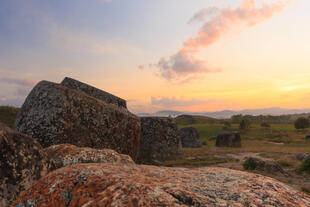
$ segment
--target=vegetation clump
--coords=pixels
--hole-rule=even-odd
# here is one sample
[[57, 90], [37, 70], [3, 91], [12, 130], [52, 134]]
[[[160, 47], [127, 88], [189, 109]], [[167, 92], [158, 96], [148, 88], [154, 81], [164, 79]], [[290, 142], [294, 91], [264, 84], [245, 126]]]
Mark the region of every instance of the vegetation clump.
[[207, 141], [203, 141], [202, 144], [202, 145], [207, 146], [207, 144], [208, 146]]
[[231, 123], [227, 121], [223, 121], [225, 122], [222, 124], [224, 124], [223, 129], [227, 130], [228, 129], [231, 127]]
[[4, 123], [6, 125], [10, 127], [13, 127], [15, 120], [19, 111], [19, 108], [8, 106], [0, 106], [0, 123]]
[[301, 188], [302, 192], [307, 193], [305, 194], [310, 194], [310, 187], [306, 186], [302, 186]]
[[264, 127], [269, 128], [270, 126], [270, 124], [266, 122], [262, 122], [264, 123], [261, 123], [261, 127]]
[[302, 162], [298, 168], [298, 172], [310, 172], [310, 156], [309, 156], [305, 158], [303, 162]]
[[241, 131], [242, 130], [245, 130], [250, 128], [250, 121], [246, 119], [243, 119], [240, 123], [239, 127]]
[[294, 125], [296, 129], [303, 129], [308, 128], [310, 127], [310, 123], [308, 118], [302, 117], [298, 118], [294, 123]]
[[249, 158], [245, 160], [243, 164], [243, 168], [246, 170], [252, 170], [256, 169], [257, 166], [255, 160], [251, 158]]

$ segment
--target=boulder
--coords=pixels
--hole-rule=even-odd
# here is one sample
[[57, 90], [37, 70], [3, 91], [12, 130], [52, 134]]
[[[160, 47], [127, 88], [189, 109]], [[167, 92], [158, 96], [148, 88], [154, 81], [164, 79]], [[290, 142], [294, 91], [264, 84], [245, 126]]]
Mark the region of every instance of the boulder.
[[196, 128], [192, 127], [185, 127], [180, 130], [180, 134], [182, 143], [182, 147], [198, 148], [201, 147], [202, 143], [201, 145], [200, 137]]
[[120, 107], [128, 108], [125, 100], [111, 94], [102, 90], [96, 88], [85, 83], [83, 83], [77, 80], [67, 77], [61, 82], [61, 85], [65, 86], [72, 89], [78, 90], [87, 94], [88, 95], [100, 100], [104, 101], [104, 102], [116, 105]]
[[66, 87], [62, 85], [46, 81], [41, 81], [35, 86], [26, 99], [19, 113], [15, 123], [15, 128], [19, 131], [37, 139], [42, 146], [47, 147], [57, 144], [62, 144], [67, 143], [76, 145], [80, 147], [88, 147], [100, 149], [106, 148], [115, 150], [119, 153], [130, 155], [135, 160], [139, 150], [141, 127], [139, 118], [131, 113], [125, 107], [120, 107], [114, 104], [110, 104], [86, 94], [86, 93]]
[[240, 133], [238, 132], [221, 132], [217, 137], [216, 142], [216, 146], [219, 147], [241, 147], [241, 140]]
[[49, 159], [55, 163], [56, 168], [60, 168], [69, 165], [80, 163], [110, 163], [108, 162], [117, 163], [129, 163], [134, 164], [134, 162], [129, 155], [118, 154], [116, 151], [108, 149], [101, 149], [103, 150], [88, 148], [83, 148], [77, 147], [73, 145], [67, 144], [61, 144], [59, 145], [54, 145], [44, 149]]
[[306, 154], [298, 153], [297, 152], [294, 156], [294, 158], [301, 161], [305, 159], [304, 158], [306, 157]]
[[262, 159], [250, 157], [244, 162], [243, 167], [247, 170], [251, 170], [264, 171], [272, 174], [276, 174], [278, 173], [282, 174], [286, 176], [289, 176], [289, 174], [285, 171], [283, 169], [279, 164], [273, 161], [262, 160]]
[[50, 170], [54, 169], [53, 163], [48, 160], [46, 155], [41, 146], [36, 140], [23, 134], [17, 132], [1, 124], [0, 125], [0, 151], [1, 149], [0, 158], [0, 206], [3, 207], [7, 206], [16, 199], [21, 192], [31, 186], [33, 183], [35, 181], [46, 175]]
[[141, 135], [140, 148], [138, 159], [140, 162], [143, 161], [162, 160], [167, 158], [172, 155], [180, 153], [182, 149], [181, 140], [179, 135], [177, 126], [173, 119], [164, 117], [141, 117], [141, 127], [142, 131]]
[[155, 206], [183, 207], [188, 206], [209, 206], [220, 207], [233, 206], [237, 207], [256, 206], [279, 206], [283, 207], [304, 206], [302, 207], [310, 206], [310, 196], [274, 179], [266, 177], [261, 175], [221, 168], [216, 168], [206, 167], [194, 169], [161, 167], [141, 165], [113, 163], [93, 163], [89, 164], [80, 164], [64, 167], [52, 172], [34, 184], [15, 201], [12, 206], [27, 206], [27, 204], [33, 204], [30, 206], [44, 206], [48, 207], [61, 206], [75, 207], [76, 206], [103, 206], [110, 207], [115, 206], [119, 207], [136, 206], [134, 207]]

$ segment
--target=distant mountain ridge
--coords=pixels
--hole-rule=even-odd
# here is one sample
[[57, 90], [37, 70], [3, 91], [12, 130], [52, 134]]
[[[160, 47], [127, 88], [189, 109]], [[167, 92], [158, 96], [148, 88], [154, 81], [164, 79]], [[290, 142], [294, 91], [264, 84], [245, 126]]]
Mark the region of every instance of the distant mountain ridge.
[[232, 110], [225, 110], [213, 112], [192, 112], [180, 111], [166, 110], [160, 111], [153, 113], [141, 113], [136, 115], [141, 116], [158, 116], [169, 117], [167, 116], [175, 117], [177, 116], [186, 114], [187, 115], [193, 115], [206, 116], [214, 118], [231, 118], [232, 116], [241, 114], [244, 115], [252, 115], [256, 116], [261, 115], [272, 115], [276, 116], [281, 115], [286, 115], [297, 114], [310, 113], [310, 108], [298, 109], [290, 109], [275, 107], [271, 108], [253, 109], [248, 109], [236, 111]]

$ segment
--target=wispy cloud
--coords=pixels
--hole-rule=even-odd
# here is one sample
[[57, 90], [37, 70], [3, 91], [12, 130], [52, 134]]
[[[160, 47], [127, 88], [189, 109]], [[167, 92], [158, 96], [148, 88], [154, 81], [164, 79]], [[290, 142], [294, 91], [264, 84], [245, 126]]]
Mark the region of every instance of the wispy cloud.
[[207, 20], [209, 20], [215, 17], [220, 11], [221, 10], [215, 7], [209, 7], [211, 8], [206, 8], [202, 9], [195, 14], [194, 15], [189, 21], [188, 23], [191, 24], [193, 23], [204, 22]]
[[19, 79], [12, 77], [2, 77], [4, 78], [0, 78], [0, 81], [10, 84], [11, 84], [21, 87], [32, 87], [36, 82], [32, 80], [23, 79]]
[[162, 97], [158, 98], [154, 97], [151, 97], [151, 104], [157, 106], [159, 106], [163, 108], [180, 107], [187, 107], [200, 105], [212, 103], [216, 102], [216, 100], [209, 100], [191, 99], [178, 99], [174, 97], [170, 98], [171, 97]]
[[256, 25], [271, 18], [275, 14], [283, 10], [289, 2], [289, 0], [275, 2], [270, 4], [262, 3], [259, 7], [255, 5], [255, 0], [243, 0], [239, 6], [235, 8], [224, 8], [222, 9], [212, 8], [201, 10], [194, 15], [189, 22], [204, 21], [203, 25], [198, 32], [196, 36], [190, 38], [183, 43], [183, 48], [179, 50], [176, 54], [168, 58], [161, 58], [156, 65], [159, 70], [162, 77], [169, 80], [174, 79], [180, 79], [188, 76], [213, 72], [217, 72], [220, 70], [209, 67], [206, 61], [195, 58], [195, 56], [200, 48], [206, 48], [224, 36], [232, 33], [237, 30], [239, 31]]
[[24, 79], [21, 79], [13, 77], [4, 77], [0, 78], [0, 86], [2, 90], [0, 92], [0, 105], [7, 105], [20, 106], [32, 88], [36, 83], [36, 81]]

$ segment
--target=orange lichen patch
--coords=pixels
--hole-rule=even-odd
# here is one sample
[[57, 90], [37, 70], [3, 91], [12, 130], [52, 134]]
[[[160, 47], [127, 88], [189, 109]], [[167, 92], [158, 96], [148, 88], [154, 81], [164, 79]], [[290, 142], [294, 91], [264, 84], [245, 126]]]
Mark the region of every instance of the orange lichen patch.
[[134, 162], [130, 156], [117, 153], [116, 151], [108, 149], [101, 149], [103, 150], [88, 148], [82, 148], [69, 144], [62, 144], [58, 145], [54, 145], [44, 149], [44, 150], [48, 155], [49, 159], [53, 160], [57, 168], [60, 168], [69, 165], [80, 163], [108, 163], [112, 162], [117, 163], [129, 163], [134, 164]]
[[196, 169], [172, 168], [116, 163], [93, 163], [91, 164], [80, 164], [68, 166], [57, 170], [50, 173], [36, 183], [19, 197], [12, 206], [26, 206], [29, 202], [36, 206], [129, 206], [254, 206], [305, 206], [310, 206], [310, 197], [280, 182], [270, 178], [255, 174], [227, 169], [221, 168], [200, 168]]

